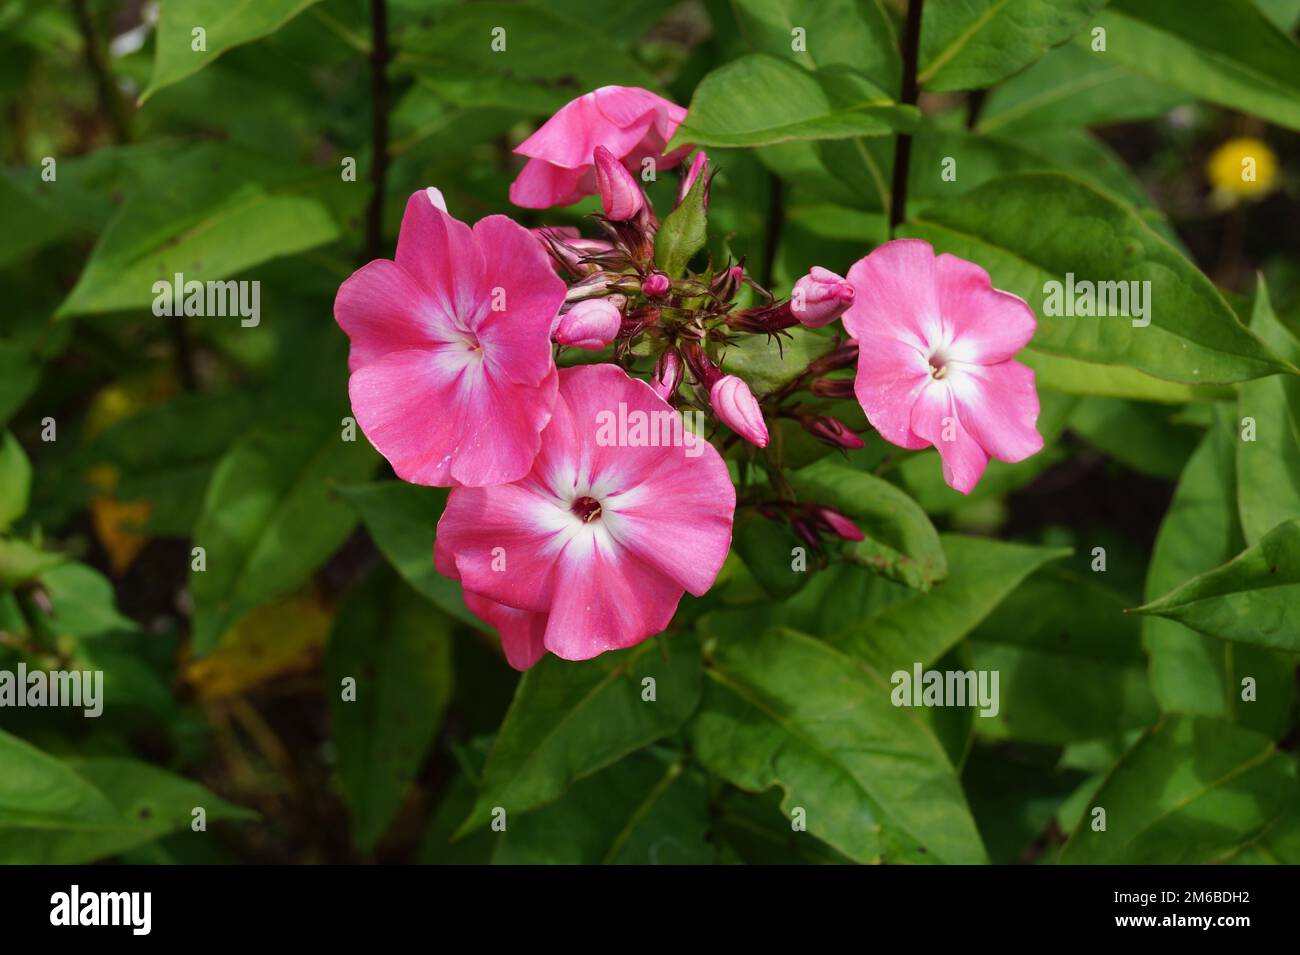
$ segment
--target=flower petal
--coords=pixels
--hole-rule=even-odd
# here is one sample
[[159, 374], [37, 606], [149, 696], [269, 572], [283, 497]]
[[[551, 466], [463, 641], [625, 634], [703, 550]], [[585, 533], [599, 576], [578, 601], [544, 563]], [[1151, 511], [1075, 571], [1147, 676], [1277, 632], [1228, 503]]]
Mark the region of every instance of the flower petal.
[[609, 535], [600, 531], [575, 537], [566, 547], [555, 571], [562, 585], [556, 587], [545, 634], [545, 648], [566, 660], [585, 660], [607, 651], [628, 647], [664, 630], [671, 621], [683, 592], [680, 586], [620, 548]]
[[976, 264], [949, 254], [942, 254], [936, 258], [935, 271], [940, 309], [952, 333], [951, 341], [944, 349], [946, 357], [951, 360], [989, 365], [1007, 360], [1024, 348], [1034, 334], [1036, 323], [1034, 313], [1025, 301], [1010, 293], [993, 288], [988, 273]]
[[1033, 370], [1013, 360], [993, 365], [954, 364], [951, 383], [959, 415], [964, 426], [990, 456], [1011, 463], [1021, 461], [1042, 449], [1043, 439], [1036, 426], [1040, 408]]
[[456, 327], [463, 327], [484, 305], [485, 299], [481, 291], [485, 260], [468, 226], [435, 206], [425, 190], [420, 190], [409, 197], [400, 228], [395, 260], [429, 295], [432, 301]]
[[492, 601], [470, 591], [465, 591], [463, 595], [467, 608], [478, 617], [497, 629], [500, 636], [507, 661], [516, 670], [524, 671], [536, 664], [546, 651], [543, 641], [548, 619], [546, 614], [518, 610]]
[[965, 427], [957, 410], [949, 384], [935, 381], [922, 391], [912, 410], [912, 430], [919, 436], [934, 444], [942, 457], [944, 481], [963, 494], [969, 494], [980, 478], [987, 465], [988, 455]]
[[350, 339], [349, 371], [374, 361], [393, 351], [425, 348], [452, 340], [455, 334], [438, 307], [432, 305], [429, 295], [412, 277], [392, 261], [380, 259], [371, 262], [354, 272], [340, 287], [335, 299], [334, 314], [337, 322]]
[[370, 443], [388, 460], [400, 478], [415, 484], [446, 486], [453, 483], [450, 474], [452, 455], [460, 439], [460, 423], [467, 415], [465, 401], [469, 390], [461, 380], [467, 372], [449, 345], [434, 349], [394, 351], [353, 371], [348, 385], [354, 415]]
[[913, 343], [873, 333], [859, 340], [859, 353], [855, 384], [855, 394], [870, 423], [884, 439], [900, 447], [911, 449], [927, 447], [931, 442], [916, 435], [912, 429], [912, 409], [920, 394], [932, 380], [927, 359]]
[[946, 331], [936, 291], [933, 249], [927, 242], [914, 239], [898, 239], [882, 245], [850, 267], [847, 280], [854, 288], [854, 302], [843, 314], [843, 324], [852, 337], [859, 339], [869, 335], [894, 337], [912, 344], [928, 356], [932, 350], [946, 340]]
[[517, 609], [545, 612], [552, 600], [554, 565], [569, 536], [577, 530], [577, 522], [560, 503], [542, 493], [528, 481], [512, 484], [478, 488], [458, 487], [451, 492], [437, 529], [436, 552], [453, 556], [457, 575], [467, 589]]
[[557, 375], [554, 366], [539, 385], [518, 384], [504, 380], [490, 366], [483, 376], [475, 381], [476, 391], [467, 404], [467, 416], [462, 422], [461, 437], [451, 465], [452, 478], [459, 484], [473, 486], [507, 483], [524, 477], [530, 470], [541, 444], [541, 433], [551, 418], [557, 389]]
[[509, 198], [511, 203], [522, 208], [540, 209], [574, 204], [595, 191], [595, 176], [590, 166], [571, 169], [558, 166], [541, 159], [528, 160], [509, 188]]

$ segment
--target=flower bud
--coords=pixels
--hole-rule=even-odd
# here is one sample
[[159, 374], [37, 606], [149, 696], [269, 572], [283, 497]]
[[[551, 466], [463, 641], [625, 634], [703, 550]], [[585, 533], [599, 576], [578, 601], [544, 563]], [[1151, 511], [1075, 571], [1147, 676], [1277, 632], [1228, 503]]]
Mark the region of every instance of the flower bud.
[[836, 399], [850, 399], [855, 397], [855, 383], [853, 379], [845, 378], [818, 378], [812, 382], [810, 390], [815, 396]]
[[597, 146], [594, 151], [596, 182], [606, 217], [615, 221], [626, 221], [636, 215], [644, 206], [645, 198], [635, 178], [609, 150], [602, 146]]
[[734, 375], [724, 375], [713, 384], [710, 391], [710, 398], [715, 414], [721, 421], [746, 440], [759, 447], [767, 447], [769, 434], [758, 402], [745, 382]]
[[855, 450], [865, 447], [865, 442], [855, 433], [842, 423], [830, 416], [819, 415], [817, 416], [805, 416], [800, 419], [801, 423], [808, 432], [822, 442], [838, 449]]
[[642, 283], [642, 291], [647, 297], [656, 298], [664, 296], [671, 289], [671, 281], [665, 273], [655, 271], [646, 276]]
[[809, 328], [821, 327], [841, 316], [854, 301], [854, 288], [840, 276], [819, 266], [814, 266], [808, 274], [795, 283], [791, 300], [791, 311], [801, 324]]
[[661, 397], [668, 401], [677, 392], [683, 377], [684, 371], [681, 360], [676, 352], [670, 349], [666, 351], [661, 355], [650, 383], [654, 391]]
[[706, 210], [708, 206], [709, 190], [709, 166], [708, 157], [702, 149], [695, 156], [689, 169], [680, 183], [676, 204], [681, 204], [702, 175], [706, 177], [703, 196], [703, 205]]
[[713, 276], [710, 292], [717, 301], [725, 303], [734, 299], [744, 279], [744, 270], [742, 265], [736, 265]]
[[854, 522], [844, 515], [837, 511], [827, 507], [817, 507], [816, 512], [817, 524], [822, 528], [847, 541], [856, 542], [864, 540], [864, 535]]
[[615, 338], [621, 328], [622, 316], [617, 307], [606, 299], [590, 299], [579, 302], [560, 318], [553, 334], [554, 341], [561, 345], [596, 351], [601, 350]]
[[815, 376], [819, 376], [834, 371], [857, 366], [859, 354], [859, 347], [856, 341], [850, 341], [839, 346], [831, 352], [811, 362], [808, 368], [808, 373]]

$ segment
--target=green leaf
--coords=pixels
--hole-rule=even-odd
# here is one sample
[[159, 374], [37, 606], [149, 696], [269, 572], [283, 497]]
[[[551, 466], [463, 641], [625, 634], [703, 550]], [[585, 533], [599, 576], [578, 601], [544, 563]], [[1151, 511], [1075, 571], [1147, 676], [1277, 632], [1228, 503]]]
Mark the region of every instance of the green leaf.
[[[475, 79], [503, 75], [510, 77], [552, 81], [546, 85], [574, 85], [573, 96], [605, 84], [656, 87], [655, 76], [638, 63], [615, 33], [613, 21], [623, 21], [627, 12], [625, 5], [608, 11], [606, 18], [594, 14], [590, 4], [583, 5], [580, 16], [570, 16], [542, 5], [494, 2], [455, 5], [443, 11], [430, 26], [413, 28], [403, 39], [394, 68], [419, 75], [431, 66], [438, 71], [452, 69]], [[499, 37], [505, 41], [504, 49], [497, 48], [493, 41]]]
[[219, 799], [199, 785], [155, 767], [129, 759], [103, 758], [61, 761], [0, 730], [0, 864], [77, 864], [99, 860], [151, 841], [190, 824], [194, 807], [205, 808], [208, 821], [255, 819], [253, 813]]
[[807, 544], [797, 537], [788, 525], [772, 521], [748, 509], [737, 516], [733, 527], [732, 548], [762, 589], [771, 596], [781, 599], [798, 592], [808, 581], [808, 572], [795, 569], [793, 556], [796, 548], [807, 549]]
[[1172, 618], [1200, 632], [1225, 639], [1294, 652], [1300, 652], [1300, 555], [1300, 522], [1299, 518], [1280, 525], [1267, 533], [1255, 544], [1226, 564], [1194, 578], [1167, 594], [1138, 608], [1138, 612]]
[[728, 789], [712, 803], [713, 836], [723, 847], [722, 861], [728, 863], [737, 861], [752, 865], [795, 864], [833, 865], [852, 864], [851, 860], [808, 832], [793, 830], [790, 819], [781, 808], [782, 793], [778, 788], [762, 794], [753, 794], [733, 787]]
[[[1255, 544], [1267, 531], [1288, 520], [1300, 517], [1300, 381], [1278, 376], [1241, 383], [1238, 393], [1238, 420], [1244, 431], [1246, 418], [1253, 422], [1253, 439], [1236, 441], [1236, 464], [1240, 518], [1246, 543]], [[1267, 288], [1260, 278], [1250, 325], [1252, 331], [1282, 356], [1294, 362], [1300, 361], [1300, 344], [1278, 320], [1272, 308]]]
[[11, 432], [5, 430], [0, 435], [0, 531], [6, 530], [11, 524], [25, 513], [29, 499], [32, 471], [30, 463], [23, 449]]
[[981, 133], [1032, 134], [1044, 129], [1097, 125], [1154, 119], [1192, 98], [1191, 94], [1123, 69], [1104, 53], [1089, 50], [1090, 35], [1086, 33], [1080, 42], [1067, 44], [1048, 53], [1041, 61], [994, 89], [989, 95], [976, 126]]
[[12, 589], [38, 577], [49, 570], [65, 562], [67, 558], [62, 554], [46, 551], [23, 540], [0, 538], [0, 592]]
[[205, 549], [206, 570], [190, 572], [190, 590], [194, 603], [193, 632], [195, 653], [202, 655], [214, 650], [225, 632], [256, 606], [296, 589], [347, 538], [356, 522], [356, 513], [333, 493], [331, 482], [348, 483], [366, 479], [378, 458], [365, 441], [343, 441], [337, 418], [317, 410], [257, 426], [241, 438], [218, 463], [208, 487], [193, 543]]
[[369, 484], [338, 487], [338, 492], [357, 512], [380, 550], [388, 561], [415, 590], [451, 616], [480, 630], [486, 629], [486, 625], [466, 608], [459, 583], [439, 574], [432, 563], [436, 530], [448, 493], [447, 489], [423, 487], [399, 481], [383, 481]]
[[[458, 832], [460, 837], [489, 822], [495, 806], [505, 809], [508, 819], [557, 799], [571, 784], [615, 762], [623, 756], [678, 729], [696, 707], [700, 692], [699, 648], [692, 637], [680, 635], [673, 638], [648, 640], [635, 647], [575, 663], [548, 654], [522, 677], [486, 764], [482, 788], [473, 810]], [[653, 680], [654, 700], [643, 699], [646, 679]]]
[[1213, 861], [1234, 864], [1300, 864], [1300, 804], [1279, 817], [1253, 840], [1239, 847], [1223, 858]]
[[[1163, 711], [1229, 718], [1266, 733], [1280, 733], [1290, 724], [1289, 711], [1295, 691], [1295, 658], [1277, 652], [1199, 634], [1175, 620], [1148, 616], [1142, 619], [1143, 638], [1150, 657], [1150, 682]], [[1243, 546], [1236, 505], [1235, 457], [1237, 441], [1236, 425], [1222, 412], [1185, 468], [1155, 542], [1144, 592], [1149, 602], [1234, 556]], [[1250, 677], [1257, 683], [1257, 702], [1242, 701], [1242, 678]]]
[[948, 3], [929, 3], [923, 11], [919, 72], [917, 78], [922, 87], [933, 92], [987, 88], [1040, 58], [1052, 47], [1065, 42], [1084, 27], [1107, 0], [954, 0]]
[[[435, 737], [453, 688], [451, 621], [387, 570], [372, 575], [351, 594], [336, 619], [329, 640], [325, 668], [339, 778], [351, 810], [356, 843], [368, 853], [388, 827]], [[343, 681], [350, 678], [355, 689], [352, 700], [344, 699]]]
[[827, 505], [853, 518], [868, 539], [844, 545], [845, 556], [909, 587], [926, 590], [947, 575], [948, 568], [938, 533], [921, 507], [908, 495], [896, 486], [867, 472], [837, 463], [831, 459], [824, 459], [789, 476], [791, 484], [801, 500]]
[[1161, 380], [1132, 368], [1116, 365], [1098, 365], [1030, 348], [1021, 353], [1016, 359], [1035, 370], [1037, 387], [1067, 394], [1127, 399], [1182, 405], [1190, 402], [1232, 398], [1231, 386], [1193, 385]]
[[986, 737], [1045, 743], [1062, 743], [1108, 736], [1154, 723], [1159, 711], [1147, 683], [1146, 658], [1141, 641], [1140, 621], [1125, 613], [1126, 599], [1096, 581], [1050, 567], [1033, 575], [1007, 597], [969, 637], [964, 646], [968, 668], [999, 673], [1000, 707], [996, 716], [975, 718], [975, 730]]
[[1155, 405], [1107, 398], [1091, 397], [1080, 400], [1069, 418], [1069, 429], [1117, 461], [1141, 474], [1175, 481], [1199, 442], [1201, 434], [1197, 429], [1174, 422], [1174, 409]]
[[1141, 75], [1235, 110], [1251, 113], [1289, 129], [1300, 129], [1300, 47], [1273, 24], [1248, 0], [1221, 0], [1198, 7], [1196, 16], [1188, 16], [1182, 0], [1113, 0], [1095, 22], [1107, 31], [1107, 51], [1096, 55]]
[[[319, 0], [169, 0], [162, 7], [158, 23], [153, 73], [148, 86], [140, 97], [141, 104], [159, 90], [192, 75], [211, 63], [231, 48], [259, 39], [272, 33]], [[203, 51], [194, 50], [196, 27], [205, 30]]]
[[510, 822], [506, 832], [497, 835], [493, 863], [514, 865], [559, 864], [710, 864], [717, 854], [706, 838], [710, 825], [708, 791], [705, 776], [697, 769], [687, 768], [679, 755], [651, 749], [630, 755], [610, 767], [575, 784], [560, 801]]
[[[810, 71], [835, 64], [853, 68], [884, 89], [896, 89], [901, 75], [900, 56], [894, 25], [878, 0], [738, 0], [733, 6], [742, 33], [755, 51], [787, 58]], [[794, 28], [803, 29], [803, 49], [794, 49]]]
[[[310, 170], [223, 144], [200, 144], [180, 156], [160, 179], [137, 186], [102, 233], [77, 283], [56, 313], [56, 317], [152, 307], [156, 300], [155, 282], [173, 283], [178, 272], [187, 281], [209, 282], [228, 278], [274, 258], [301, 252], [334, 240], [341, 233], [329, 209], [313, 192], [333, 187], [335, 181], [320, 170]], [[208, 317], [211, 321], [238, 323], [246, 321], [227, 300], [225, 316]]]
[[789, 61], [765, 54], [751, 54], [726, 64], [705, 77], [694, 91], [686, 120], [673, 137], [669, 147], [689, 143], [700, 146], [727, 147], [761, 146], [787, 142], [887, 135], [897, 129], [910, 130], [919, 115], [914, 107], [898, 105], [879, 88], [855, 74], [837, 69], [812, 74]]
[[45, 195], [45, 190], [37, 189], [33, 181], [40, 182], [40, 174], [38, 169], [24, 170], [27, 181], [16, 181], [13, 175], [0, 175], [0, 202], [6, 210], [6, 228], [0, 238], [0, 265], [6, 265], [19, 260], [62, 236], [68, 229], [68, 221], [60, 206]]
[[[931, 242], [936, 248], [979, 263], [989, 271], [995, 287], [1019, 294], [1034, 310], [1039, 322], [1030, 349], [1089, 362], [1130, 367], [1160, 378], [1192, 384], [1233, 382], [1295, 369], [1244, 328], [1213, 284], [1133, 211], [1077, 179], [1054, 173], [1026, 173], [997, 179], [947, 203], [933, 205], [905, 231]], [[1121, 315], [1088, 317], [1045, 314], [1047, 296], [1064, 298], [1069, 274], [1075, 282], [1149, 282], [1145, 319]], [[1060, 290], [1044, 286], [1051, 281], [1061, 282]], [[1134, 321], [1149, 320], [1149, 325], [1133, 326]]]
[[158, 405], [151, 405], [113, 425], [96, 438], [84, 454], [88, 466], [100, 462], [111, 464], [120, 475], [114, 494], [119, 501], [149, 501], [149, 513], [143, 528], [150, 533], [171, 536], [188, 536], [194, 528], [211, 475], [219, 459], [246, 430], [257, 412], [264, 409], [257, 395], [226, 391], [212, 394], [182, 394]]
[[1022, 863], [1042, 852], [1042, 836], [1065, 800], [1086, 778], [1083, 774], [1056, 765], [1057, 750], [1049, 750], [1046, 755], [1034, 747], [978, 746], [973, 750], [962, 773], [962, 781], [976, 821], [994, 865]]
[[722, 365], [726, 372], [743, 378], [757, 396], [764, 396], [778, 390], [801, 374], [810, 362], [834, 350], [835, 342], [831, 336], [800, 327], [789, 328], [790, 338], [782, 337], [779, 344], [760, 335], [746, 335], [727, 347]]
[[981, 538], [945, 534], [940, 536], [950, 574], [927, 592], [915, 592], [886, 606], [858, 624], [828, 638], [836, 647], [888, 674], [903, 669], [910, 672], [914, 663], [932, 664], [982, 621], [1018, 584], [1045, 563], [1070, 554], [1068, 549], [1036, 547]]
[[118, 631], [135, 631], [137, 625], [118, 611], [113, 584], [93, 567], [69, 561], [42, 573], [41, 584], [50, 600], [50, 628], [59, 636], [78, 640]]
[[[1197, 864], [1210, 862], [1259, 835], [1300, 797], [1294, 763], [1276, 750], [1268, 738], [1230, 723], [1204, 718], [1168, 717], [1138, 740], [1106, 777], [1060, 855], [1061, 864]], [[1106, 827], [1101, 832], [1092, 828], [1094, 807], [1105, 809]]]
[[737, 633], [707, 644], [707, 679], [703, 704], [690, 730], [694, 750], [704, 767], [742, 788], [757, 793], [778, 785], [784, 793], [781, 805], [788, 819], [797, 806], [805, 811], [807, 830], [857, 861], [976, 863], [985, 861], [985, 853], [953, 769], [939, 741], [921, 718], [891, 702], [889, 684], [876, 670], [807, 635], [788, 630], [770, 630], [759, 634]]
[[673, 278], [679, 277], [693, 256], [704, 247], [707, 241], [707, 215], [704, 204], [707, 175], [700, 175], [680, 205], [667, 216], [654, 238], [655, 262], [664, 273]]

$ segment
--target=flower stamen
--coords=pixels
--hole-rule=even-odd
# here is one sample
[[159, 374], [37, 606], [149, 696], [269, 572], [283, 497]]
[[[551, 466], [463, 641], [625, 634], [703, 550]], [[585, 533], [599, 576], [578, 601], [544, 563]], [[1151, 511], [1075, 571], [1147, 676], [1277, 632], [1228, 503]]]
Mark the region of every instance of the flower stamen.
[[599, 501], [589, 496], [581, 496], [572, 502], [570, 508], [571, 512], [580, 518], [583, 523], [589, 523], [601, 516], [601, 505]]

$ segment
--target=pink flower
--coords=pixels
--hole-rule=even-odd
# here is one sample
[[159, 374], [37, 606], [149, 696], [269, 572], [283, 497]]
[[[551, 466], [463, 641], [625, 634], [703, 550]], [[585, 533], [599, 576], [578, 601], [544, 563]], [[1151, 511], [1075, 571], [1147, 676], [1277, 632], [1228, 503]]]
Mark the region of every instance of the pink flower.
[[618, 307], [607, 298], [580, 301], [560, 318], [553, 336], [554, 340], [561, 345], [595, 351], [603, 349], [615, 338], [621, 327], [622, 315]]
[[821, 327], [841, 316], [852, 303], [855, 295], [853, 286], [838, 275], [819, 266], [814, 266], [809, 273], [795, 283], [791, 303], [791, 312], [802, 325], [809, 328]]
[[993, 288], [985, 269], [950, 254], [935, 256], [931, 245], [921, 240], [904, 239], [888, 242], [854, 264], [847, 277], [857, 293], [842, 322], [860, 346], [854, 392], [868, 418], [882, 437], [903, 448], [918, 449], [933, 445], [940, 451], [945, 482], [967, 495], [981, 477], [990, 456], [1009, 462], [1021, 461], [1041, 449], [1043, 441], [1035, 426], [1040, 407], [1032, 370], [1011, 358], [1031, 339], [1037, 322], [1030, 307], [1019, 297]]
[[605, 216], [612, 221], [625, 221], [634, 217], [645, 206], [645, 197], [636, 179], [609, 150], [602, 146], [596, 146], [593, 155], [597, 186], [600, 195]]
[[586, 94], [565, 105], [514, 151], [530, 159], [510, 187], [510, 202], [529, 209], [571, 204], [597, 191], [593, 156], [597, 146], [603, 146], [627, 168], [637, 173], [644, 157], [656, 157], [658, 170], [674, 167], [693, 148], [686, 145], [665, 156], [662, 151], [685, 117], [686, 110], [646, 90], [634, 87], [606, 86]]
[[554, 272], [539, 241], [527, 230], [500, 214], [483, 218], [472, 229], [440, 209], [425, 190], [410, 197], [401, 225], [395, 260], [374, 260], [355, 272], [340, 288], [335, 301], [335, 319], [351, 339], [349, 391], [354, 414], [365, 435], [404, 481], [430, 485], [489, 485], [517, 479], [528, 473], [555, 400], [556, 374], [550, 340], [551, 324], [565, 296], [565, 284]]
[[492, 487], [462, 487], [452, 490], [436, 533], [435, 562], [441, 573], [461, 581], [469, 609], [500, 630], [508, 662], [519, 670], [531, 667], [547, 650], [567, 660], [588, 659], [606, 651], [632, 646], [668, 627], [684, 590], [700, 596], [710, 588], [729, 550], [736, 491], [719, 453], [707, 441], [685, 441], [673, 446], [634, 440], [634, 417], [644, 417], [653, 429], [678, 415], [644, 382], [631, 378], [615, 365], [603, 364], [560, 369], [558, 398], [531, 473], [515, 482]]
[[769, 440], [769, 434], [758, 402], [745, 382], [736, 376], [725, 375], [715, 381], [710, 390], [710, 400], [715, 413], [720, 420], [744, 439], [761, 448], [766, 447]]

